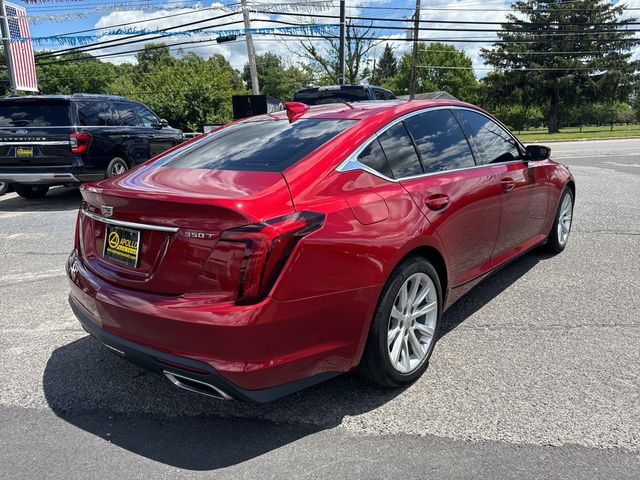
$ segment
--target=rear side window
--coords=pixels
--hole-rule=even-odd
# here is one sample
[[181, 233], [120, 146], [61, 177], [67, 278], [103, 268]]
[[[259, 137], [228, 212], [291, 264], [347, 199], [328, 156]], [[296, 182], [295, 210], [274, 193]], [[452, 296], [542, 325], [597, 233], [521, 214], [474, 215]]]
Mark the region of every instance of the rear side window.
[[467, 141], [456, 119], [450, 110], [437, 110], [435, 111], [422, 113], [411, 117], [405, 120], [406, 125], [413, 137], [421, 156], [425, 172], [429, 173], [476, 166]]
[[483, 156], [478, 163], [498, 163], [515, 160], [520, 158], [521, 154], [517, 143], [511, 135], [504, 129], [489, 118], [481, 114], [466, 110], [460, 110], [456, 112], [462, 122], [463, 126], [474, 144]]
[[355, 124], [356, 120], [332, 120], [301, 119], [291, 124], [285, 120], [242, 122], [219, 130], [205, 137], [200, 141], [187, 146], [160, 160], [160, 164], [168, 167], [231, 170], [268, 171], [282, 171], [319, 147], [341, 132]]
[[78, 119], [79, 125], [86, 126], [105, 126], [113, 124], [109, 102], [78, 102], [77, 107]]
[[114, 110], [117, 114], [118, 119], [118, 124], [122, 126], [141, 126], [141, 123], [134, 110], [133, 104], [125, 103], [114, 103]]
[[0, 102], [0, 127], [51, 126], [71, 126], [69, 102], [37, 102], [9, 101], [7, 102]]
[[401, 122], [388, 129], [378, 137], [395, 178], [400, 178], [423, 174], [421, 165], [412, 141], [403, 123]]
[[384, 152], [377, 139], [370, 142], [358, 157], [358, 161], [389, 178], [393, 178], [393, 174], [390, 167]]

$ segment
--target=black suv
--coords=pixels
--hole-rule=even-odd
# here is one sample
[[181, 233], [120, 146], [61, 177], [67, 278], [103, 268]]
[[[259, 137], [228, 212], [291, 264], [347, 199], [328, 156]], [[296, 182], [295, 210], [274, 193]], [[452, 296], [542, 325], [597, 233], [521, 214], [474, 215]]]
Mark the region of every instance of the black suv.
[[391, 91], [380, 87], [369, 85], [331, 85], [329, 86], [313, 87], [301, 89], [295, 92], [293, 100], [299, 102], [309, 105], [316, 105], [332, 103], [367, 101], [374, 100], [392, 100], [397, 98]]
[[16, 192], [24, 198], [43, 198], [51, 185], [74, 185], [116, 175], [182, 142], [185, 138], [181, 131], [168, 126], [167, 121], [160, 119], [148, 108], [142, 104], [119, 96], [84, 94], [76, 94], [69, 96], [39, 96], [9, 97], [0, 99], [0, 182], [11, 182]]

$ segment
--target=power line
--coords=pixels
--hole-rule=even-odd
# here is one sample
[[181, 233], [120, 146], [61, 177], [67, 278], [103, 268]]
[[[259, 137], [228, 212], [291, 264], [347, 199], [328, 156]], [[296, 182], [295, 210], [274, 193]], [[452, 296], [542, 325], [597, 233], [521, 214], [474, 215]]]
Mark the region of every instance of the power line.
[[[158, 39], [166, 37], [159, 35], [149, 38], [145, 38], [139, 39], [141, 37], [148, 37], [148, 34], [136, 34], [122, 38], [108, 40], [96, 42], [91, 44], [78, 46], [56, 51], [49, 52], [37, 55], [36, 58], [56, 56], [70, 52], [84, 52], [91, 51], [102, 48], [105, 48], [104, 45], [111, 44], [115, 42], [125, 42], [113, 45], [109, 45], [109, 48]], [[179, 28], [204, 23], [229, 17], [238, 14], [233, 12], [206, 19], [204, 19], [168, 27], [157, 30], [160, 32], [165, 32]], [[206, 28], [213, 28], [221, 25], [213, 25]], [[202, 29], [187, 30], [194, 31]], [[139, 40], [130, 40], [136, 38]]]

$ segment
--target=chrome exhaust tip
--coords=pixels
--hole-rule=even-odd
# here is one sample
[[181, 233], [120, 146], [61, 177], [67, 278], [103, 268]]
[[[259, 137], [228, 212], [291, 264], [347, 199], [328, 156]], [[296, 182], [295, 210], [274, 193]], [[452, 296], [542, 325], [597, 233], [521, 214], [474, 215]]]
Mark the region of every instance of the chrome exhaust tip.
[[233, 397], [223, 391], [219, 388], [211, 384], [187, 377], [174, 372], [163, 370], [163, 374], [176, 386], [183, 389], [196, 393], [223, 400], [233, 400]]

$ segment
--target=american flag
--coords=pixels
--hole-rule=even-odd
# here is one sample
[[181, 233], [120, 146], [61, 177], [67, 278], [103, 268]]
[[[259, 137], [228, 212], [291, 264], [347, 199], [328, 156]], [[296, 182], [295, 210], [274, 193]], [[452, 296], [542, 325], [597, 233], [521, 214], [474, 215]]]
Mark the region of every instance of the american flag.
[[[5, 4], [5, 7], [9, 29], [10, 47], [13, 62], [15, 82], [17, 90], [31, 91], [38, 91], [35, 64], [33, 49], [25, 9], [11, 4]], [[28, 40], [15, 40], [13, 39], [24, 39]]]

